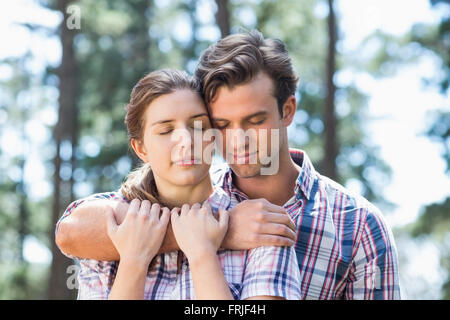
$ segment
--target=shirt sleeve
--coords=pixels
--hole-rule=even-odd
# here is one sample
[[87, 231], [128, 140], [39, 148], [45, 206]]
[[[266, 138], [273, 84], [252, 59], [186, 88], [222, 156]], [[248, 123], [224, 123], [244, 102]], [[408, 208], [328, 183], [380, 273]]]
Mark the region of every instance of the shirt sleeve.
[[[129, 202], [129, 200], [124, 197], [120, 192], [109, 192], [105, 193], [100, 193], [94, 194], [84, 198], [76, 200], [69, 204], [63, 214], [57, 222], [55, 230], [55, 237], [57, 233], [60, 225], [62, 221], [70, 215], [76, 208], [84, 203], [91, 201], [99, 200], [103, 199], [104, 200], [111, 200], [125, 202]], [[60, 249], [62, 253], [66, 256], [71, 259], [78, 259], [78, 258], [64, 252]]]
[[398, 269], [398, 259], [396, 247], [392, 232], [384, 220], [382, 214], [376, 208], [367, 213], [360, 240], [349, 273], [345, 295], [345, 299], [386, 300], [400, 299], [400, 293]]
[[87, 259], [80, 259], [80, 270], [77, 278], [78, 282], [78, 300], [108, 300], [117, 270], [118, 262], [113, 262], [99, 261]]
[[282, 247], [266, 246], [249, 250], [245, 268], [241, 294], [240, 299], [244, 299], [257, 296], [269, 296], [282, 297], [288, 300], [298, 300], [302, 298], [300, 287], [300, 274], [295, 251], [293, 247]]

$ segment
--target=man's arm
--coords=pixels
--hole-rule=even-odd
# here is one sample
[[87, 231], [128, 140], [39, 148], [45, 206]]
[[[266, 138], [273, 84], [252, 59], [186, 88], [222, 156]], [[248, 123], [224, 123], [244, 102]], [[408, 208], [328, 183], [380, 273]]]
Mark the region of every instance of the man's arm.
[[[112, 209], [119, 225], [124, 220], [128, 207], [127, 203], [116, 200], [101, 200], [84, 201], [75, 208], [64, 218], [60, 220], [56, 237], [56, 242], [63, 253], [75, 257], [105, 261], [114, 261], [119, 260], [119, 255], [107, 234], [106, 229], [107, 214]], [[283, 208], [272, 204], [264, 199], [245, 200], [230, 210], [229, 229], [222, 244], [223, 248], [238, 250], [252, 249], [261, 246], [292, 246], [296, 240], [295, 225]], [[157, 254], [179, 250], [179, 246], [176, 242], [170, 222], [163, 243]]]
[[[72, 212], [59, 222], [58, 230], [56, 234], [56, 242], [61, 251], [67, 255], [82, 258], [104, 261], [114, 261], [119, 260], [120, 256], [107, 234], [107, 230], [106, 226], [108, 213], [112, 211], [116, 218], [118, 224], [122, 223], [126, 215], [129, 205], [125, 202], [114, 200], [93, 200], [91, 201], [85, 201], [72, 210]], [[158, 253], [179, 250], [170, 225], [169, 225], [162, 245]]]
[[374, 209], [367, 213], [365, 221], [353, 260], [348, 277], [345, 295], [346, 299], [368, 300], [372, 299], [377, 300], [385, 300], [400, 299], [400, 293], [398, 269], [398, 259], [397, 252], [393, 236], [389, 227], [378, 210]]

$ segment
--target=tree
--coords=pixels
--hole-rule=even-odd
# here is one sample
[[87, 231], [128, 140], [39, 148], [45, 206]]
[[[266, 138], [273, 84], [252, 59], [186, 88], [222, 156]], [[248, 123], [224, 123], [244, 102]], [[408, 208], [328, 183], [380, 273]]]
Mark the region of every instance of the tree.
[[[421, 237], [437, 239], [440, 244], [441, 260], [441, 265], [448, 273], [447, 278], [442, 284], [443, 299], [450, 299], [450, 246], [446, 240], [450, 235], [450, 196], [440, 202], [431, 204], [424, 207], [420, 216], [409, 228], [410, 232], [413, 237]], [[429, 50], [441, 58], [443, 67], [436, 77], [437, 81], [433, 80], [427, 81], [438, 88], [443, 95], [448, 95], [450, 76], [450, 43], [447, 41], [450, 36], [450, 16], [446, 16], [437, 26], [429, 26], [417, 25], [412, 29], [411, 36], [412, 41], [419, 43], [424, 49]], [[447, 165], [446, 170], [446, 174], [450, 177], [450, 113], [447, 106], [443, 106], [443, 110], [435, 112], [432, 116], [434, 120], [426, 133], [427, 136], [436, 141], [441, 145], [443, 151], [442, 156]], [[433, 0], [430, 2], [434, 5], [440, 4], [445, 5], [450, 9], [450, 5], [447, 1], [439, 0]]]
[[230, 18], [229, 5], [229, 1], [227, 0], [215, 0], [217, 7], [216, 16], [215, 14], [217, 26], [219, 27], [221, 34], [221, 38], [223, 38], [229, 35], [230, 33]]
[[[14, 200], [15, 205], [13, 211], [14, 219], [8, 219], [8, 214], [3, 211], [7, 208], [0, 207], [0, 212], [3, 217], [0, 228], [3, 234], [8, 235], [13, 229], [15, 236], [14, 246], [9, 242], [7, 236], [3, 238], [7, 245], [5, 247], [13, 254], [11, 258], [7, 258], [16, 268], [12, 278], [10, 289], [17, 294], [18, 297], [27, 298], [29, 265], [24, 256], [25, 239], [30, 231], [28, 226], [29, 216], [28, 203], [26, 195], [25, 176], [25, 169], [26, 159], [29, 149], [30, 142], [25, 133], [25, 125], [32, 113], [30, 94], [31, 84], [31, 76], [25, 65], [31, 59], [31, 53], [27, 52], [24, 56], [4, 61], [9, 64], [13, 71], [13, 75], [9, 80], [2, 83], [2, 87], [9, 90], [9, 93], [22, 98], [17, 101], [11, 101], [10, 97], [4, 96], [4, 106], [0, 106], [0, 110], [6, 108], [9, 119], [8, 124], [4, 125], [3, 130], [11, 132], [16, 132], [22, 142], [20, 146], [15, 146], [14, 150], [5, 150], [5, 156], [11, 152], [16, 154], [14, 156], [6, 158], [10, 167], [17, 170], [17, 176], [12, 179], [7, 177], [10, 171], [5, 168], [5, 177], [0, 177], [0, 181], [3, 181], [0, 187], [1, 193], [5, 198], [9, 197]], [[0, 296], [3, 294], [0, 289]]]
[[[51, 275], [49, 279], [48, 299], [68, 299], [73, 298], [73, 292], [69, 290], [66, 285], [66, 272], [67, 268], [70, 264], [70, 260], [63, 256], [56, 244], [54, 239], [56, 223], [60, 217], [64, 207], [64, 203], [71, 203], [74, 199], [72, 173], [67, 178], [62, 177], [62, 166], [66, 164], [72, 172], [75, 168], [75, 147], [77, 144], [78, 130], [77, 93], [77, 63], [74, 50], [74, 41], [75, 31], [66, 27], [66, 23], [68, 16], [66, 10], [71, 1], [68, 0], [61, 0], [55, 3], [55, 8], [63, 14], [64, 18], [59, 28], [62, 50], [62, 57], [60, 66], [57, 70], [57, 74], [59, 79], [59, 99], [58, 120], [53, 133], [56, 150], [54, 161], [53, 191], [54, 193], [52, 213], [52, 226], [50, 235], [52, 246], [52, 254], [53, 258], [51, 268]], [[70, 144], [72, 151], [70, 158], [67, 162], [61, 152], [61, 147], [64, 142]]]
[[323, 174], [334, 180], [338, 180], [336, 164], [338, 153], [338, 148], [337, 121], [335, 113], [335, 94], [336, 88], [334, 82], [334, 78], [336, 66], [336, 61], [335, 61], [337, 37], [336, 22], [333, 0], [328, 0], [328, 7], [329, 11], [328, 18], [328, 34], [329, 38], [327, 63], [326, 84], [326, 93], [324, 118], [324, 136], [325, 142], [324, 147], [323, 170]]

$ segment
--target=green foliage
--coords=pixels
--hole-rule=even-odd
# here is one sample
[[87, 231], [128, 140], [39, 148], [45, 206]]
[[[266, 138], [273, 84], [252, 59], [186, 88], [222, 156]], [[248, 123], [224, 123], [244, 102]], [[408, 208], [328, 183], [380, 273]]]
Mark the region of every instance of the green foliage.
[[447, 173], [450, 173], [450, 112], [445, 110], [436, 112], [432, 115], [433, 117], [433, 122], [426, 133], [431, 139], [439, 143], [442, 147], [443, 151], [442, 156], [446, 162], [446, 169]]
[[[418, 219], [409, 227], [411, 235], [415, 237], [427, 237], [436, 238], [440, 241], [441, 265], [448, 273], [447, 278], [442, 287], [443, 295], [443, 299], [450, 299], [450, 246], [447, 240], [450, 236], [450, 197], [448, 197], [440, 203], [434, 203], [426, 206]], [[450, 75], [450, 44], [448, 40], [450, 35], [450, 16], [445, 16], [437, 26], [432, 26], [416, 25], [411, 31], [411, 40], [421, 45], [424, 50], [428, 50], [440, 58], [442, 65], [442, 72], [436, 75], [434, 79], [428, 79], [427, 84], [437, 86], [443, 95], [448, 95]], [[450, 113], [447, 106], [443, 106], [443, 109], [432, 114], [433, 120], [426, 133], [431, 139], [438, 142], [442, 148], [442, 156], [446, 163], [446, 174], [450, 175]], [[432, 5], [440, 3], [447, 6], [450, 10], [450, 5], [448, 2], [439, 0], [431, 0]]]
[[415, 237], [423, 235], [432, 235], [442, 240], [449, 231], [450, 229], [450, 197], [448, 197], [440, 203], [431, 204], [425, 207], [423, 213], [415, 223], [410, 233]]

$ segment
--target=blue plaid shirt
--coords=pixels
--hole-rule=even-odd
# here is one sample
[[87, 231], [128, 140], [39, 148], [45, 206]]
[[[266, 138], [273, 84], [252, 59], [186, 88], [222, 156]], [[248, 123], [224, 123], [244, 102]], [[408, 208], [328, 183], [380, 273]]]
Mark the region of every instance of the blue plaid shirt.
[[[397, 252], [393, 236], [380, 211], [363, 197], [351, 193], [340, 185], [316, 172], [308, 156], [304, 151], [291, 149], [291, 157], [302, 169], [297, 178], [294, 195], [284, 206], [296, 225], [298, 237], [295, 248], [301, 279], [301, 291], [303, 299], [400, 299]], [[231, 169], [224, 165], [212, 171], [213, 181], [228, 193], [234, 204], [249, 198], [234, 186]]]

